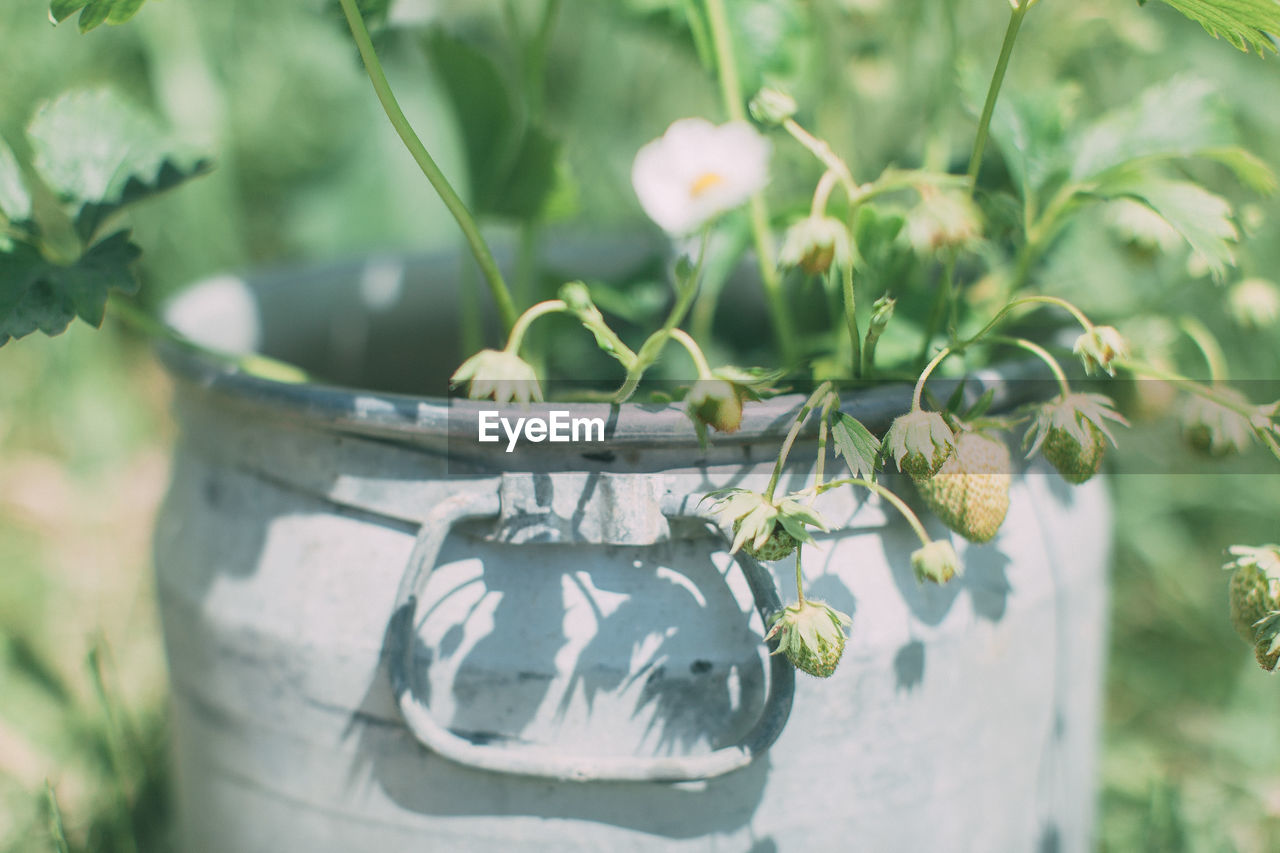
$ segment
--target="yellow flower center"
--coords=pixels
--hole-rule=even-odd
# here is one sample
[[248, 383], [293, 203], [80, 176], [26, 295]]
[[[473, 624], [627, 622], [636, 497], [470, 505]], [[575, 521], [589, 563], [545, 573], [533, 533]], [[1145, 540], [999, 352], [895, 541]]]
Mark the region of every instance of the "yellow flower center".
[[717, 172], [706, 172], [693, 181], [689, 191], [691, 198], [697, 199], [713, 188], [725, 182], [725, 178]]

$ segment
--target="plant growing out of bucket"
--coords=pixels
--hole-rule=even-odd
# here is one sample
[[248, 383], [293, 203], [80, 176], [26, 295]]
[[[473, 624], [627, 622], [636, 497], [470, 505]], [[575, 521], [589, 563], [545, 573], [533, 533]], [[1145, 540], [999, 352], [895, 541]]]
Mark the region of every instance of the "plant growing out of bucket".
[[[1042, 92], [1039, 99], [1000, 98], [1016, 42], [1037, 0], [1011, 0], [1007, 29], [989, 78], [973, 87], [977, 114], [965, 170], [949, 168], [947, 132], [930, 136], [919, 165], [861, 173], [852, 149], [820, 134], [816, 117], [831, 110], [796, 69], [819, 37], [808, 4], [783, 0], [661, 2], [721, 90], [722, 114], [680, 118], [635, 153], [630, 176], [638, 206], [668, 236], [676, 258], [665, 314], [640, 332], [623, 328], [604, 297], [614, 291], [582, 281], [561, 282], [554, 293], [537, 294], [530, 281], [509, 285], [477, 221], [488, 215], [524, 222], [526, 237], [558, 197], [559, 140], [541, 118], [537, 86], [519, 116], [492, 62], [468, 44], [438, 32], [428, 40], [472, 151], [470, 204], [462, 200], [407, 120], [386, 77], [368, 26], [385, 22], [389, 2], [337, 0], [386, 115], [463, 232], [504, 329], [504, 339], [465, 356], [451, 378], [469, 397], [510, 404], [542, 399], [550, 352], [529, 331], [553, 314], [572, 317], [622, 374], [606, 398], [618, 405], [657, 393], [647, 384], [676, 344], [693, 371], [673, 395], [704, 442], [739, 429], [744, 407], [796, 384], [813, 388], [781, 442], [769, 486], [761, 492], [738, 489], [709, 494], [739, 548], [762, 560], [796, 559], [796, 602], [774, 616], [767, 636], [799, 669], [824, 677], [836, 670], [850, 617], [806, 596], [801, 564], [814, 529], [827, 530], [819, 499], [832, 489], [865, 489], [903, 515], [920, 540], [910, 564], [920, 583], [947, 583], [964, 570], [953, 546], [929, 534], [903, 493], [912, 493], [951, 530], [976, 544], [993, 540], [1008, 514], [1012, 438], [1075, 484], [1096, 476], [1124, 420], [1109, 395], [1082, 385], [1063, 365], [1078, 360], [1084, 374], [1162, 379], [1186, 395], [1181, 411], [1189, 444], [1211, 454], [1236, 453], [1257, 442], [1280, 458], [1280, 401], [1255, 400], [1231, 386], [1218, 340], [1195, 316], [1168, 317], [1208, 364], [1209, 382], [1191, 379], [1155, 341], [1127, 335], [1038, 276], [1071, 226], [1104, 220], [1116, 238], [1151, 258], [1191, 249], [1191, 277], [1227, 278], [1240, 232], [1234, 206], [1199, 176], [1229, 174], [1249, 192], [1270, 193], [1277, 184], [1267, 165], [1235, 143], [1209, 86], [1188, 77], [1159, 82], [1137, 98], [1089, 120], [1075, 115], [1064, 92]], [[37, 115], [22, 146], [0, 146], [0, 342], [38, 330], [56, 335], [76, 316], [99, 325], [112, 290], [132, 294], [137, 246], [111, 224], [122, 209], [205, 171], [207, 160], [171, 151], [149, 120], [106, 95], [63, 98]], [[963, 383], [946, 402], [931, 398], [928, 380], [964, 360], [1014, 350], [1040, 361], [1056, 393], [1013, 414], [991, 415], [992, 394], [966, 400]], [[1267, 670], [1274, 669], [1280, 641], [1276, 548], [1233, 546], [1232, 619]], [[771, 322], [773, 352], [747, 363], [720, 357], [711, 322], [726, 271], [752, 253]], [[1243, 51], [1274, 52], [1280, 12], [1274, 0], [1164, 1]], [[841, 393], [877, 380], [915, 381], [909, 408], [879, 437], [841, 407]], [[1224, 313], [1245, 330], [1274, 329], [1280, 289], [1256, 275], [1234, 284]], [[123, 22], [143, 4], [134, 0], [54, 0], [49, 15], [58, 22], [78, 14], [81, 30]], [[781, 475], [794, 443], [815, 419], [819, 451], [811, 483], [797, 490], [780, 490]], [[517, 38], [526, 78], [538, 77], [561, 3], [548, 0], [535, 28]], [[297, 369], [260, 357], [235, 357], [236, 367], [283, 381], [306, 379]], [[153, 333], [170, 334], [119, 299], [115, 310]], [[898, 284], [906, 269], [927, 284], [923, 297]], [[824, 468], [829, 445], [845, 468], [830, 477]], [[885, 470], [900, 472], [908, 488], [880, 481]], [[775, 161], [787, 159], [788, 180], [773, 182]]]

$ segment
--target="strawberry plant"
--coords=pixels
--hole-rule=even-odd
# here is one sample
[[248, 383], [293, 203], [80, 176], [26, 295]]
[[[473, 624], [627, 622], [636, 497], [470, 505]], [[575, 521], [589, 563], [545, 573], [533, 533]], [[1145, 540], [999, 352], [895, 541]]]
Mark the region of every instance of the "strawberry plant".
[[[953, 531], [978, 544], [993, 540], [1007, 517], [1015, 440], [1075, 485], [1097, 476], [1126, 422], [1103, 383], [1133, 377], [1159, 380], [1179, 390], [1186, 440], [1207, 453], [1225, 456], [1258, 444], [1280, 458], [1280, 403], [1229, 385], [1219, 342], [1204, 323], [1147, 299], [1141, 310], [1083, 310], [1091, 279], [1075, 267], [1101, 229], [1153, 270], [1167, 271], [1166, 258], [1186, 259], [1184, 277], [1223, 282], [1233, 277], [1246, 220], [1238, 201], [1276, 190], [1272, 166], [1243, 147], [1215, 89], [1189, 74], [1153, 82], [1129, 102], [1079, 104], [1069, 86], [1009, 87], [1011, 62], [1025, 39], [1053, 37], [1023, 28], [1058, 1], [1012, 0], [1000, 50], [976, 68], [960, 62], [956, 26], [937, 86], [971, 111], [951, 111], [909, 149], [878, 157], [874, 127], [847, 127], [838, 116], [846, 89], [868, 98], [869, 72], [834, 86], [832, 69], [859, 68], [860, 55], [840, 52], [851, 29], [889, 23], [868, 5], [767, 0], [623, 3], [610, 12], [674, 37], [716, 89], [720, 107], [646, 129], [652, 140], [631, 152], [627, 206], [643, 211], [671, 247], [670, 293], [647, 307], [618, 283], [544, 281], [526, 272], [508, 281], [488, 243], [489, 224], [514, 225], [528, 247], [546, 224], [571, 215], [575, 190], [567, 135], [548, 108], [548, 38], [564, 17], [556, 0], [531, 17], [508, 10], [510, 44], [437, 26], [421, 41], [456, 118], [465, 153], [466, 193], [457, 190], [402, 109], [374, 35], [393, 25], [388, 2], [337, 1], [380, 106], [471, 251], [502, 336], [460, 356], [451, 380], [466, 396], [503, 403], [542, 400], [584, 363], [604, 363], [616, 382], [588, 394], [619, 404], [658, 397], [679, 403], [704, 443], [740, 429], [744, 408], [789, 386], [814, 389], [789, 425], [767, 490], [709, 494], [734, 536], [733, 546], [765, 561], [796, 557], [797, 602], [778, 614], [769, 633], [779, 652], [813, 675], [831, 675], [843, 649], [849, 617], [806, 597], [800, 566], [813, 529], [825, 530], [820, 497], [835, 488], [870, 491], [905, 517], [921, 541], [911, 566], [919, 580], [944, 583], [964, 571], [952, 545], [932, 538], [885, 468], [907, 475], [926, 507]], [[209, 160], [186, 152], [133, 107], [104, 93], [79, 93], [46, 105], [20, 138], [0, 147], [0, 343], [37, 331], [57, 335], [76, 317], [98, 326], [109, 306], [153, 334], [171, 334], [130, 306], [138, 248], [118, 222], [121, 211], [207, 171]], [[957, 375], [1015, 352], [1038, 363], [1055, 393], [1011, 414], [988, 415], [991, 400], [932, 399], [930, 378]], [[1242, 52], [1275, 54], [1280, 8], [1274, 0], [1162, 0]], [[1277, 610], [1262, 549], [1235, 548], [1231, 617], [1267, 669], [1275, 668]], [[741, 264], [751, 264], [768, 314], [767, 341], [717, 334], [715, 321], [733, 313], [724, 281]], [[874, 382], [914, 382], [910, 407], [880, 437], [841, 407], [842, 399]], [[1261, 276], [1246, 276], [1232, 286], [1225, 311], [1241, 329], [1272, 329], [1280, 312], [1280, 288]], [[1163, 319], [1209, 365], [1208, 381], [1197, 380], [1149, 336], [1126, 332], [1136, 314]], [[132, 18], [142, 0], [57, 1], [48, 10], [55, 23], [77, 15], [82, 32]], [[782, 468], [804, 429], [818, 433], [819, 457], [810, 486], [779, 493]], [[565, 317], [587, 332], [576, 344], [530, 332]], [[295, 380], [304, 376], [269, 360], [237, 358], [237, 368]], [[1113, 275], [1126, 275], [1129, 261], [1111, 245]], [[847, 469], [827, 480], [828, 447]], [[678, 358], [690, 368], [667, 390]]]

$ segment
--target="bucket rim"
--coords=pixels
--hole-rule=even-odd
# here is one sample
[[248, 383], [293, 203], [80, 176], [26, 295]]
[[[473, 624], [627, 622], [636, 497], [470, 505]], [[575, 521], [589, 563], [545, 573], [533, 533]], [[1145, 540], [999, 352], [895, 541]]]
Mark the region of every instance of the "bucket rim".
[[[209, 276], [184, 289], [163, 305], [161, 317], [177, 338], [158, 341], [154, 347], [162, 367], [184, 385], [266, 415], [298, 420], [347, 434], [415, 440], [452, 439], [468, 436], [474, 441], [478, 413], [498, 409], [537, 415], [572, 407], [573, 416], [605, 420], [610, 446], [699, 447], [697, 433], [681, 404], [634, 401], [623, 403], [558, 401], [502, 406], [491, 401], [366, 389], [326, 381], [292, 382], [251, 373], [240, 366], [244, 356], [258, 354], [251, 349], [235, 353], [199, 343], [174, 318], [201, 288], [225, 281], [227, 276]], [[1042, 398], [1053, 380], [1047, 368], [1036, 359], [1020, 358], [970, 372], [963, 377], [934, 377], [929, 387], [938, 399], [947, 399], [962, 381], [966, 399], [973, 401], [991, 392], [990, 412], [999, 413]], [[878, 433], [911, 407], [912, 383], [899, 380], [839, 384], [842, 411]], [[710, 432], [708, 443], [715, 446], [747, 445], [777, 440], [786, 434], [807, 394], [795, 392], [744, 404], [741, 427], [733, 433]], [[299, 264], [249, 272], [239, 280], [256, 284], [318, 274], [355, 275], [364, 265], [391, 260], [409, 264], [440, 257], [439, 253], [382, 253], [335, 263]], [[817, 419], [811, 419], [799, 436], [808, 440], [818, 433]], [[540, 446], [554, 453], [552, 445]]]

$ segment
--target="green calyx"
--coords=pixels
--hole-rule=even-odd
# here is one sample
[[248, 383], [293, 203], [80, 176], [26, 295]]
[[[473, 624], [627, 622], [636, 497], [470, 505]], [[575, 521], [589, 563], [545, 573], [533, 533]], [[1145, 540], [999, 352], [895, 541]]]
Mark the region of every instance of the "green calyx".
[[834, 673], [842, 656], [846, 643], [845, 628], [851, 624], [851, 617], [818, 600], [805, 600], [788, 606], [771, 618], [766, 641], [777, 638], [777, 647], [773, 654], [784, 654], [795, 667], [816, 677], [827, 678]]
[[1127, 426], [1127, 421], [1113, 409], [1110, 399], [1102, 395], [1085, 393], [1071, 393], [1062, 395], [1039, 408], [1024, 438], [1024, 445], [1029, 446], [1027, 457], [1033, 456], [1038, 450], [1069, 483], [1080, 484], [1090, 479], [1099, 470], [1108, 439], [1112, 444], [1116, 442], [1108, 427], [1108, 421]]
[[955, 435], [940, 413], [916, 409], [895, 419], [884, 437], [883, 445], [900, 470], [918, 481], [933, 477], [944, 464], [955, 448]]
[[741, 549], [757, 559], [771, 561], [782, 559], [791, 554], [800, 543], [811, 543], [813, 539], [807, 528], [812, 526], [825, 531], [828, 527], [824, 519], [811, 507], [789, 496], [772, 502], [762, 494], [744, 489], [729, 489], [708, 496], [716, 500], [715, 510], [726, 523], [732, 525], [734, 537], [730, 553], [735, 553]]

